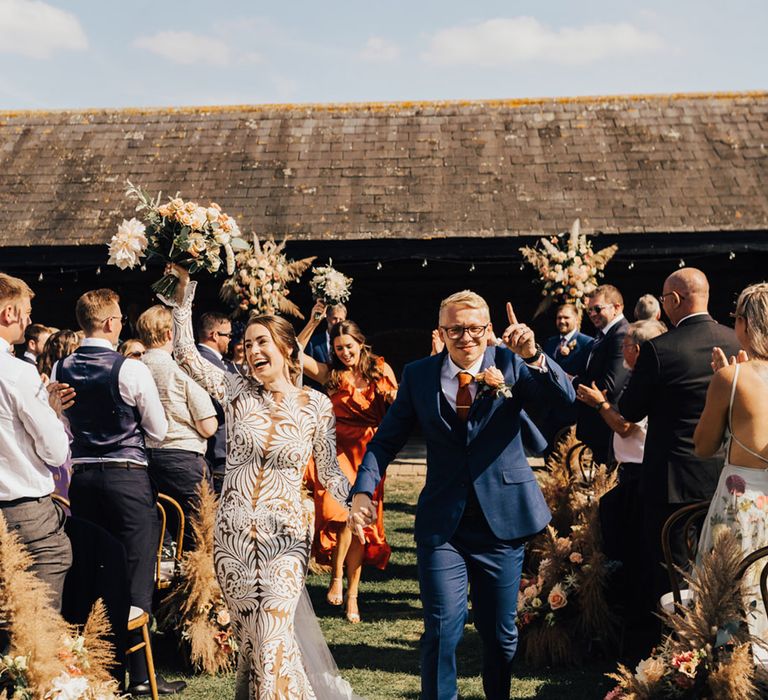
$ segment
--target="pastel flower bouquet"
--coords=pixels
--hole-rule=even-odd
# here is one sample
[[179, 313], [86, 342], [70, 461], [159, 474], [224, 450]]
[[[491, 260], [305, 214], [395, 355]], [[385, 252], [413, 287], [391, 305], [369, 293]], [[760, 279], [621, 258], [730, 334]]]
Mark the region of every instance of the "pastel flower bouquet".
[[330, 260], [328, 265], [313, 268], [313, 275], [310, 281], [310, 288], [314, 299], [322, 302], [327, 305], [335, 305], [347, 302], [350, 299], [352, 279], [332, 267], [332, 260]]
[[[237, 223], [213, 201], [206, 208], [192, 201], [186, 201], [177, 196], [168, 198], [168, 202], [161, 204], [161, 193], [154, 199], [139, 187], [128, 181], [126, 185], [126, 196], [137, 201], [136, 211], [141, 213], [143, 222], [136, 218], [122, 221], [109, 243], [109, 263], [123, 269], [131, 269], [139, 265], [143, 257], [151, 258], [155, 257], [167, 263], [177, 263], [193, 274], [202, 270], [216, 275], [222, 267], [232, 276], [235, 268], [235, 251], [247, 248], [248, 244], [243, 240]], [[165, 275], [151, 287], [158, 294], [171, 298], [179, 279], [174, 275]]]
[[276, 243], [272, 237], [261, 243], [256, 235], [253, 235], [253, 244], [235, 255], [235, 272], [221, 287], [220, 298], [233, 307], [235, 317], [251, 311], [261, 314], [288, 314], [300, 319], [304, 318], [298, 307], [287, 298], [289, 294], [288, 284], [299, 279], [316, 258], [310, 257], [296, 261], [288, 260], [284, 252], [286, 239]]
[[541, 238], [537, 246], [520, 247], [520, 251], [525, 261], [535, 269], [543, 286], [541, 291], [544, 298], [534, 314], [539, 315], [554, 303], [571, 303], [581, 310], [585, 300], [598, 285], [598, 280], [602, 275], [607, 264], [618, 250], [618, 246], [612, 245], [595, 253], [589, 240], [580, 230], [580, 220], [576, 219], [573, 224], [569, 236], [561, 235]]

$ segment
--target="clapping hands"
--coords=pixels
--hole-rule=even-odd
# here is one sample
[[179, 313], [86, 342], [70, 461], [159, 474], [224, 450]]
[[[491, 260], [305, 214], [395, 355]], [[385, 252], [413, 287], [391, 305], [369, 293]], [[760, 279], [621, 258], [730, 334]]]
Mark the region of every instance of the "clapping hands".
[[76, 390], [68, 384], [57, 382], [50, 382], [45, 386], [49, 393], [49, 404], [60, 418], [63, 412], [75, 404]]
[[736, 356], [727, 357], [724, 352], [720, 347], [714, 347], [712, 351], [712, 357], [711, 366], [714, 373], [727, 366], [748, 361], [748, 355], [744, 350], [740, 350]]

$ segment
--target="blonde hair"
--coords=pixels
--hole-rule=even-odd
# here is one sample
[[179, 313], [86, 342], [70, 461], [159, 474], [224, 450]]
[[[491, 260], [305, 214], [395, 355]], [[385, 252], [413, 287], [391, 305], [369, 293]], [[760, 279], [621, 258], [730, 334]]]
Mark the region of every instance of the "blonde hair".
[[300, 361], [300, 348], [296, 338], [296, 334], [292, 324], [280, 316], [253, 313], [249, 318], [243, 333], [243, 338], [249, 326], [260, 325], [266, 328], [284, 358], [289, 374], [290, 381], [295, 383], [302, 373]]
[[646, 319], [637, 321], [628, 326], [627, 330], [627, 334], [634, 342], [634, 344], [641, 345], [648, 340], [652, 339], [667, 332], [667, 326], [662, 322], [655, 319]]
[[107, 307], [111, 304], [119, 304], [119, 295], [111, 289], [105, 289], [92, 290], [83, 294], [78, 300], [76, 304], [76, 316], [78, 323], [83, 330], [87, 333], [97, 330], [104, 321], [103, 315]]
[[167, 339], [167, 334], [172, 328], [172, 316], [171, 312], [167, 307], [158, 304], [151, 307], [142, 313], [135, 324], [142, 344], [147, 348], [152, 348], [161, 346], [165, 344]]
[[31, 288], [21, 279], [13, 277], [4, 273], [0, 273], [0, 304], [4, 305], [11, 302], [15, 302], [23, 298], [27, 298], [31, 300], [35, 295]]
[[454, 305], [483, 311], [490, 321], [490, 311], [487, 303], [481, 296], [470, 290], [462, 290], [447, 297], [442, 300], [439, 308], [438, 321], [440, 323], [442, 316], [443, 310], [449, 306]]
[[746, 324], [746, 333], [749, 343], [749, 355], [755, 359], [768, 360], [768, 283], [762, 282], [748, 286], [742, 291], [737, 299], [735, 315], [738, 318], [743, 318]]

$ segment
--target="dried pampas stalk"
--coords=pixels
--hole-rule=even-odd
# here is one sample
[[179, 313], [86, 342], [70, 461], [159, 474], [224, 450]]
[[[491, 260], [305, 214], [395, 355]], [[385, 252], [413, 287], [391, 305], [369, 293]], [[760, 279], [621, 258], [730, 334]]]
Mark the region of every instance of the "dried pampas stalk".
[[526, 634], [520, 637], [521, 651], [524, 659], [527, 664], [535, 668], [551, 665], [574, 665], [580, 657], [574, 642], [574, 636], [570, 634], [561, 626], [551, 626], [544, 624], [534, 626], [527, 630]]
[[714, 669], [709, 673], [708, 686], [711, 691], [711, 697], [720, 700], [758, 700], [764, 696], [754, 682], [755, 670], [749, 644], [744, 643], [734, 649], [727, 663], [718, 663]]
[[111, 683], [113, 679], [108, 670], [117, 665], [113, 645], [107, 639], [111, 631], [111, 626], [107, 614], [106, 608], [102, 599], [98, 599], [94, 604], [82, 632], [84, 639], [84, 644], [88, 652], [89, 667], [87, 671], [87, 676], [97, 683]]
[[36, 689], [50, 688], [62, 667], [58, 656], [64, 637], [74, 634], [74, 628], [66, 623], [61, 616], [50, 604], [50, 589], [42, 580], [29, 570], [33, 562], [31, 557], [15, 534], [9, 532], [5, 519], [0, 513], [0, 618], [6, 621], [10, 644], [9, 655], [14, 656], [27, 656], [31, 661], [27, 675], [30, 687]]

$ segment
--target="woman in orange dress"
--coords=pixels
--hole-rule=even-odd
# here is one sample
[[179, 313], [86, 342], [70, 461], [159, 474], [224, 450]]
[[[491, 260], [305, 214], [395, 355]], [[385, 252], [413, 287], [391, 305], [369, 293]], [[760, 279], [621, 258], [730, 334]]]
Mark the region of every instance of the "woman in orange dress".
[[[348, 320], [336, 324], [330, 332], [332, 355], [330, 364], [320, 363], [305, 353], [303, 360], [305, 374], [324, 385], [330, 397], [336, 419], [336, 442], [339, 467], [353, 484], [367, 445], [375, 433], [397, 391], [397, 383], [391, 367], [380, 357], [373, 354], [357, 324]], [[343, 579], [345, 563], [347, 576], [346, 617], [352, 624], [360, 621], [357, 597], [363, 563], [382, 569], [386, 567], [391, 551], [385, 537], [383, 517], [383, 479], [372, 498], [377, 504], [377, 520], [365, 530], [366, 542], [364, 546], [353, 535], [346, 523], [347, 513], [314, 478], [313, 467], [310, 463], [309, 478], [313, 485], [315, 509], [315, 536], [312, 553], [319, 564], [331, 564], [331, 579], [327, 595], [330, 605], [343, 604]], [[308, 339], [317, 324], [317, 314], [313, 313], [312, 320], [299, 336], [299, 340]]]

